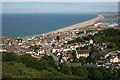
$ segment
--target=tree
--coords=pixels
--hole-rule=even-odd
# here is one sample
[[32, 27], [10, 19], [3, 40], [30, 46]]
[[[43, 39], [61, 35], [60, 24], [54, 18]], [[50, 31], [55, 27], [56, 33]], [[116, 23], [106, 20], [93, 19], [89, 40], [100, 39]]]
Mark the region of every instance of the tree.
[[87, 63], [91, 63], [95, 64], [97, 62], [96, 58], [89, 56], [88, 56], [86, 60]]
[[108, 48], [112, 49], [116, 48], [116, 44], [115, 43], [111, 43], [111, 44], [107, 46]]
[[102, 79], [103, 77], [102, 72], [99, 72], [101, 71], [96, 68], [91, 68], [91, 72], [90, 70], [88, 77], [93, 80], [96, 79]]
[[54, 45], [56, 44], [52, 44], [52, 47], [56, 46]]
[[84, 40], [80, 37], [79, 37], [75, 39], [75, 42], [83, 42]]
[[90, 35], [86, 37], [83, 37], [84, 40], [89, 40], [93, 37]]
[[81, 58], [76, 58], [75, 61], [75, 63], [81, 63], [83, 66], [86, 62], [86, 58], [84, 57], [79, 57]]
[[74, 68], [72, 72], [72, 74], [77, 76], [87, 78], [88, 76], [88, 72], [85, 68], [81, 67], [72, 67]]
[[60, 39], [60, 37], [58, 36], [56, 38], [58, 42]]
[[19, 56], [12, 52], [2, 52], [2, 61], [5, 62], [15, 61], [19, 61]]
[[86, 50], [89, 49], [89, 46], [87, 45], [83, 47], [81, 47], [82, 50]]
[[99, 50], [97, 48], [93, 47], [91, 47], [90, 55], [94, 54], [92, 53], [95, 52], [99, 52]]
[[94, 57], [98, 60], [101, 60], [101, 55], [99, 54]]

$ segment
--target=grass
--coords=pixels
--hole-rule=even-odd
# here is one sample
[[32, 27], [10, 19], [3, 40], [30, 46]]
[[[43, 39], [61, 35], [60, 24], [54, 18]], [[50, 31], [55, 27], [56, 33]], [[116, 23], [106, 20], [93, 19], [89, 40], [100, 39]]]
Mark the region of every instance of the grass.
[[10, 62], [3, 62], [2, 67], [2, 74], [3, 78], [79, 78], [79, 77], [71, 75], [72, 76], [61, 74], [63, 73], [58, 72], [52, 68], [51, 67], [47, 69], [49, 70], [44, 70], [38, 71], [32, 68], [29, 68], [22, 63]]

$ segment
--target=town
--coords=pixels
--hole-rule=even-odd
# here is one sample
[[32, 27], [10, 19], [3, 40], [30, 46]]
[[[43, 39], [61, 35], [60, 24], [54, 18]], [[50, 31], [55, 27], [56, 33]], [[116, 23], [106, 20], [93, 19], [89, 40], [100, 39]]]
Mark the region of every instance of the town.
[[[43, 57], [41, 56], [47, 55], [51, 55], [55, 61], [57, 66], [60, 63], [64, 63], [64, 62], [69, 66], [93, 66], [98, 67], [115, 68], [120, 68], [120, 48], [115, 50], [107, 49], [112, 47], [110, 42], [98, 42], [94, 39], [92, 37], [97, 35], [100, 32], [111, 29], [120, 31], [120, 28], [115, 28], [115, 26], [119, 26], [115, 23], [97, 22], [95, 24], [84, 28], [78, 28], [67, 31], [54, 33], [53, 32], [45, 33], [38, 35], [26, 37], [2, 37], [0, 46], [2, 46], [2, 49], [1, 47], [0, 52], [13, 52], [18, 55], [27, 54], [31, 55], [31, 56], [39, 59]], [[117, 43], [120, 44], [120, 42]]]

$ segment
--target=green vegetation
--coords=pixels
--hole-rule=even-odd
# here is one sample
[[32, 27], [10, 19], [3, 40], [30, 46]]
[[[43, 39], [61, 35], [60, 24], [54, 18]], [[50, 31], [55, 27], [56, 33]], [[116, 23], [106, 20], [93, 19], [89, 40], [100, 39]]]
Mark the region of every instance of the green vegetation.
[[88, 50], [90, 46], [87, 45], [83, 47], [80, 47], [80, 50]]
[[76, 43], [86, 41], [79, 37], [73, 40], [67, 42], [69, 43], [66, 44]]
[[87, 40], [93, 39], [94, 43], [105, 43], [109, 44], [107, 48], [107, 49], [114, 50], [120, 50], [120, 35], [119, 37], [120, 33], [120, 30], [111, 28], [110, 29], [106, 29], [102, 31], [101, 31], [93, 36], [91, 35], [89, 35], [85, 37], [81, 38], [79, 37], [71, 41], [68, 41], [68, 44], [74, 43], [83, 42]]
[[81, 63], [83, 66], [86, 62], [86, 58], [84, 57], [79, 57], [81, 58], [76, 58], [75, 61], [75, 63]]
[[83, 65], [89, 63], [91, 63], [96, 64], [97, 60], [97, 58], [96, 57], [92, 57], [90, 56], [86, 58], [84, 57], [76, 58], [75, 61], [75, 63], [81, 63]]
[[[120, 70], [114, 69], [110, 69], [109, 67], [109, 69], [102, 67], [89, 67], [81, 66], [77, 67], [77, 66], [72, 67], [71, 65], [71, 67], [67, 66], [67, 64], [65, 63], [59, 64], [58, 67], [55, 65], [55, 62], [51, 56], [45, 56], [40, 59], [41, 60], [31, 57], [33, 56], [28, 55], [24, 54], [26, 55], [16, 55], [15, 53], [3, 52], [2, 55], [3, 56], [2, 61], [3, 59], [2, 71], [3, 75], [2, 73], [3, 78], [47, 78], [47, 80], [49, 80], [49, 78], [77, 78], [81, 79], [85, 78], [86, 79], [90, 79], [92, 80], [97, 78], [100, 79], [105, 78], [106, 80], [106, 78], [111, 80], [120, 79]], [[89, 58], [86, 59], [86, 61], [90, 61], [94, 62], [94, 60], [89, 57]], [[82, 62], [82, 59], [81, 60]]]
[[32, 68], [30, 68], [26, 66], [22, 63], [10, 62], [4, 62], [3, 65], [3, 70], [2, 68], [3, 72], [3, 78], [61, 78], [66, 76], [68, 76], [63, 74], [59, 72], [58, 72], [52, 68], [49, 67], [47, 70], [43, 70], [39, 71]]
[[63, 73], [71, 76], [72, 75], [78, 76], [84, 78], [86, 78], [92, 80], [97, 80], [95, 79], [99, 80], [100, 78], [100, 80], [104, 79], [108, 79], [113, 80], [120, 78], [119, 77], [118, 73], [119, 74], [117, 71], [119, 71], [119, 70], [107, 68], [101, 67], [87, 67], [83, 66], [69, 67], [64, 63], [59, 65], [60, 66], [60, 70], [59, 71]]
[[71, 76], [65, 75], [62, 73], [57, 71], [57, 65], [56, 67], [55, 62], [53, 58], [51, 57], [53, 56], [48, 56], [46, 55], [39, 60], [35, 58], [34, 58], [31, 56], [26, 54], [24, 55], [16, 55], [15, 53], [9, 52], [3, 52], [2, 55], [3, 64], [2, 67], [2, 77], [5, 78], [71, 78], [71, 77], [75, 78], [77, 77], [73, 75]]
[[60, 39], [59, 35], [58, 37], [57, 35], [56, 40], [59, 41]]
[[9, 52], [11, 53], [5, 52], [3, 52], [2, 57], [2, 61], [5, 62], [12, 62], [23, 63], [24, 64], [28, 67], [33, 68], [37, 70], [43, 70], [48, 68], [49, 67], [56, 68], [55, 62], [53, 58], [51, 57], [53, 56], [48, 56], [46, 55], [39, 60], [33, 57], [30, 57], [32, 56], [27, 54], [23, 55], [16, 55], [15, 53]]
[[101, 31], [97, 34], [95, 34], [95, 35], [91, 37], [94, 41], [96, 43], [109, 43], [108, 47], [106, 48], [113, 50], [120, 50], [120, 35], [119, 37], [120, 33], [120, 30], [116, 29], [111, 29], [113, 28], [109, 29], [106, 29], [102, 31]]
[[33, 49], [36, 50], [40, 49], [41, 45], [37, 45], [39, 46], [36, 45], [34, 46], [30, 46], [29, 49]]

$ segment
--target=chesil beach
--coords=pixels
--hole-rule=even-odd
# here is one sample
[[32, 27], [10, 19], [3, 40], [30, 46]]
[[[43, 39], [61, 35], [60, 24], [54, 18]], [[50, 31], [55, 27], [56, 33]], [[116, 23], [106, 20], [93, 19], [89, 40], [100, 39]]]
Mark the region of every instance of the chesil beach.
[[97, 21], [105, 19], [104, 18], [104, 16], [100, 14], [99, 13], [97, 17], [87, 21], [80, 23], [69, 26], [64, 28], [53, 31], [47, 33], [45, 34], [54, 33], [63, 32], [71, 30], [78, 28], [85, 27], [92, 25]]
[[103, 16], [99, 14], [98, 13], [98, 17], [95, 18], [84, 22], [73, 25], [66, 27], [52, 32], [54, 33], [58, 32], [62, 32], [74, 29], [76, 28], [85, 27], [93, 24], [97, 21], [104, 19], [104, 16]]

